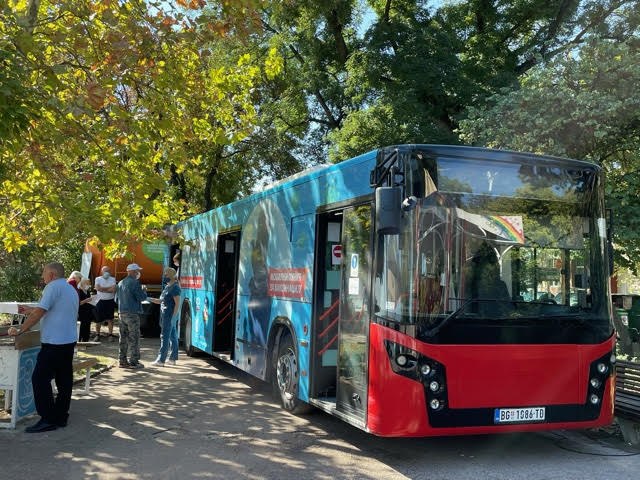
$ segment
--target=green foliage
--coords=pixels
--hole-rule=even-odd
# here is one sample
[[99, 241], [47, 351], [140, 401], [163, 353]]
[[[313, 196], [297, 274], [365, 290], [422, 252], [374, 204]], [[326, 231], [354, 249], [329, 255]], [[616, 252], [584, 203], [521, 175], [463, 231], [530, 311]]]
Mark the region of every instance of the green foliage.
[[334, 159], [345, 158], [379, 146], [397, 143], [456, 143], [456, 138], [452, 131], [452, 124], [460, 99], [455, 99], [448, 94], [454, 91], [463, 96], [469, 95], [465, 90], [460, 61], [456, 56], [457, 41], [436, 19], [431, 17], [425, 7], [408, 5], [415, 2], [403, 2], [386, 17], [379, 18], [366, 33], [362, 48], [352, 54], [347, 64], [346, 91], [351, 98], [358, 102], [359, 109], [350, 112], [343, 122], [342, 129], [333, 131], [330, 137]]
[[637, 25], [637, 18], [631, 18], [631, 12], [637, 11], [638, 1], [538, 1], [534, 0], [513, 2], [474, 0], [435, 5], [431, 2], [402, 0], [373, 0], [366, 2], [375, 15], [363, 38], [350, 44], [349, 56], [339, 77], [347, 102], [342, 102], [340, 125], [327, 131], [333, 160], [339, 160], [379, 146], [402, 142], [437, 143], [458, 143], [456, 130], [466, 108], [471, 105], [482, 105], [486, 98], [517, 85], [518, 79], [536, 65], [543, 65], [562, 53], [575, 48], [591, 38], [605, 37], [617, 40], [627, 38]]
[[[559, 153], [600, 161], [620, 188], [610, 188], [610, 198], [620, 205], [633, 205], [617, 238], [635, 256], [632, 234], [636, 199], [621, 188], [636, 189], [633, 173], [637, 132], [632, 119], [637, 99], [626, 102], [623, 90], [637, 91], [634, 66], [640, 10], [637, 0], [481, 0], [430, 2], [423, 0], [236, 0], [226, 1], [180, 0], [173, 2], [154, 0], [11, 0], [0, 4], [0, 216], [0, 237], [6, 250], [65, 243], [79, 232], [98, 236], [113, 254], [131, 241], [161, 237], [163, 228], [193, 213], [207, 210], [252, 191], [266, 178], [278, 179], [308, 164], [347, 158], [373, 148], [396, 143], [457, 143], [459, 123], [470, 105], [475, 107], [460, 129], [463, 141], [502, 145], [500, 138], [510, 139], [512, 148]], [[558, 79], [542, 101], [533, 92]], [[615, 49], [623, 44], [631, 50], [615, 63]], [[503, 96], [514, 90], [523, 92], [517, 105]], [[566, 72], [560, 60], [580, 51]], [[612, 51], [593, 46], [604, 37]], [[582, 91], [598, 92], [591, 100]]]
[[637, 94], [637, 87], [640, 83], [640, 42], [633, 40], [623, 43], [614, 43], [608, 40], [590, 42], [577, 52], [560, 57], [543, 68], [537, 68], [521, 79], [521, 88], [491, 97], [487, 108], [469, 108], [467, 119], [461, 122], [460, 133], [463, 141], [493, 147], [536, 152], [583, 159], [601, 164], [607, 175], [607, 205], [614, 210], [616, 261], [619, 266], [634, 268], [640, 260], [640, 245], [637, 234], [640, 224], [640, 201], [637, 195], [640, 184], [637, 173], [640, 165], [640, 98]]
[[[9, 253], [33, 241], [39, 246], [64, 242], [79, 231], [98, 236], [113, 254], [129, 241], [160, 236], [164, 227], [199, 209], [186, 203], [177, 179], [198, 171], [205, 153], [241, 142], [252, 131], [256, 116], [252, 92], [263, 79], [276, 77], [282, 67], [274, 51], [268, 50], [260, 63], [247, 54], [239, 54], [219, 65], [205, 57], [211, 52], [202, 46], [225, 33], [220, 19], [198, 27], [194, 16], [161, 2], [98, 0], [52, 0], [3, 4], [0, 20], [0, 43], [3, 47], [1, 86], [10, 106], [0, 110], [0, 125], [5, 125], [0, 143], [1, 218], [0, 233], [4, 247]], [[225, 2], [221, 15], [236, 8], [255, 7], [257, 2]], [[242, 183], [243, 178], [228, 176], [222, 185], [229, 190]], [[205, 2], [178, 2], [196, 12]], [[229, 196], [220, 195], [221, 201], [229, 201]], [[214, 31], [207, 37], [202, 31]]]
[[37, 263], [33, 258], [33, 248], [26, 247], [17, 252], [9, 253], [0, 251], [0, 301], [32, 301], [38, 298], [39, 292], [37, 287], [42, 266]]
[[48, 262], [61, 262], [64, 266], [66, 275], [75, 270], [80, 270], [81, 253], [84, 247], [85, 237], [81, 233], [63, 244], [52, 246], [37, 247], [32, 243], [25, 246], [18, 251], [8, 252], [0, 249], [0, 301], [34, 301], [41, 297], [41, 277], [42, 267]]

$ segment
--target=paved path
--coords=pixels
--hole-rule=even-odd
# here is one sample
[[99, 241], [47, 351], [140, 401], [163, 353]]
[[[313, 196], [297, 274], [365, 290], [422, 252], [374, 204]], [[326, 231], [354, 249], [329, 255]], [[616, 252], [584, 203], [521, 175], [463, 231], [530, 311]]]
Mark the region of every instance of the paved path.
[[[16, 430], [0, 432], [1, 478], [43, 479], [48, 478], [80, 479], [89, 478], [119, 479], [196, 478], [299, 478], [301, 465], [297, 462], [290, 462], [287, 456], [300, 447], [298, 429], [305, 428], [304, 443], [310, 443], [308, 420], [290, 415], [273, 402], [265, 385], [218, 361], [204, 357], [191, 359], [181, 353], [177, 366], [149, 367], [158, 346], [158, 339], [142, 339], [142, 361], [148, 366], [141, 370], [131, 370], [115, 367], [93, 379], [91, 393], [85, 396], [77, 389], [72, 402], [69, 424], [66, 428], [40, 434], [27, 434], [22, 431], [38, 417], [22, 420]], [[115, 350], [106, 345], [100, 348], [101, 356]], [[368, 478], [384, 478], [377, 475]]]
[[[0, 479], [118, 479], [292, 479], [361, 479], [366, 480], [437, 479], [476, 480], [480, 478], [503, 479], [555, 479], [614, 478], [618, 480], [636, 479], [640, 469], [638, 450], [628, 450], [619, 444], [609, 446], [608, 439], [591, 439], [579, 433], [555, 432], [541, 434], [421, 439], [386, 439], [371, 436], [320, 412], [298, 418], [282, 410], [272, 399], [267, 385], [223, 363], [205, 356], [188, 358], [181, 352], [177, 367], [149, 367], [158, 347], [158, 339], [142, 339], [142, 360], [148, 368], [134, 371], [115, 367], [94, 378], [90, 394], [84, 395], [79, 384], [72, 402], [70, 422], [66, 428], [41, 434], [26, 434], [22, 430], [35, 419], [22, 420], [16, 430], [0, 431]], [[117, 352], [117, 343], [106, 343], [93, 350], [101, 355], [112, 356]]]

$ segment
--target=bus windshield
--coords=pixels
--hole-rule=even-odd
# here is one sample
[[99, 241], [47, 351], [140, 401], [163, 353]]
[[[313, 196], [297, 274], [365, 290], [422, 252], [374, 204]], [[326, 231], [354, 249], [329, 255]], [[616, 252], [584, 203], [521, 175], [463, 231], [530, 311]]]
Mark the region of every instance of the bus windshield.
[[502, 162], [464, 162], [438, 158], [437, 168], [418, 164], [420, 177], [425, 179], [422, 198], [418, 200], [415, 208], [404, 213], [401, 234], [382, 237], [379, 253], [376, 300], [377, 315], [388, 321], [414, 326], [415, 335], [427, 342], [442, 343], [596, 343], [608, 338], [612, 331], [607, 307], [608, 286], [601, 279], [607, 278], [605, 267], [605, 228], [599, 200], [593, 188], [596, 172]]

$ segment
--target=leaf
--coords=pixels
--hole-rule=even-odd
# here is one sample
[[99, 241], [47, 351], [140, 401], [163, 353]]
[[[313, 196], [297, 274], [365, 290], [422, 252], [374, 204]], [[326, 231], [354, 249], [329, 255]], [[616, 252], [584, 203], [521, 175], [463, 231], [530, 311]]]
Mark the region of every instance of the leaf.
[[105, 102], [107, 91], [95, 81], [90, 81], [87, 85], [86, 90], [87, 98], [87, 102], [93, 109], [97, 110], [103, 107]]

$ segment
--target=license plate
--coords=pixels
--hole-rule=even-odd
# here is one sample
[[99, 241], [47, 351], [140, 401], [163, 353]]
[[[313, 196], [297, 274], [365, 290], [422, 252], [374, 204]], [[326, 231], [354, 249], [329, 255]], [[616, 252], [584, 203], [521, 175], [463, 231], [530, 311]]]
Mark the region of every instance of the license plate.
[[507, 423], [536, 422], [540, 422], [545, 420], [545, 407], [530, 407], [526, 408], [502, 408], [494, 410], [494, 423], [499, 424]]

